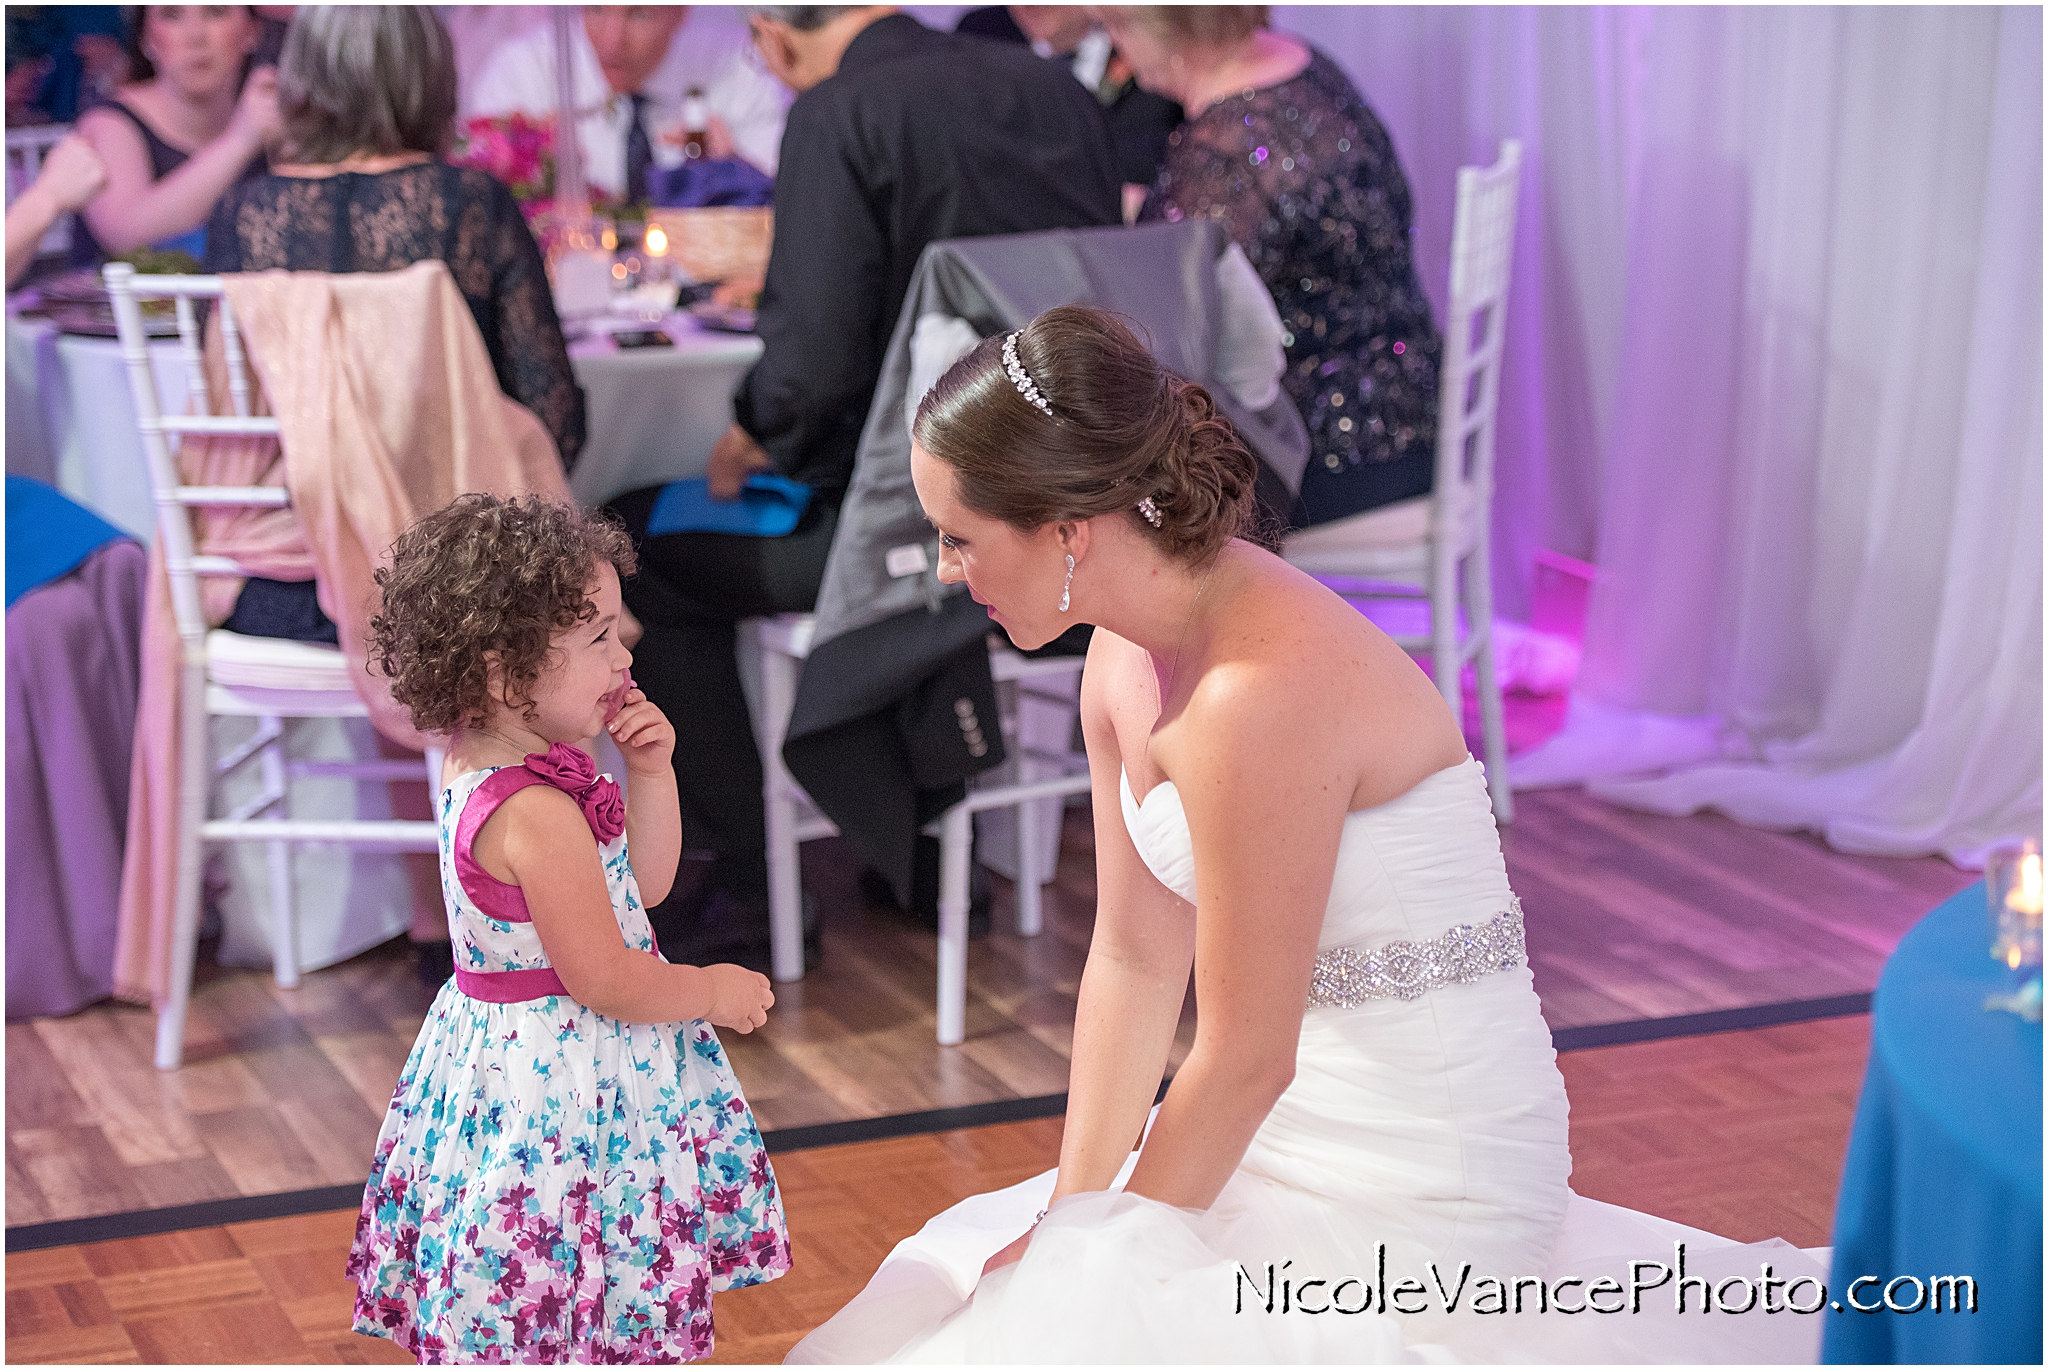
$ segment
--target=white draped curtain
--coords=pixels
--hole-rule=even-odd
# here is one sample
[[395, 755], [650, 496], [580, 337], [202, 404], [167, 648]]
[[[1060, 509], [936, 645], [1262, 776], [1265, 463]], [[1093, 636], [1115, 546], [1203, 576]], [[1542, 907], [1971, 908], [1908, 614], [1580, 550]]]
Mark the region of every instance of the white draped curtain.
[[1710, 805], [1761, 825], [1816, 829], [1847, 851], [1945, 855], [1972, 865], [1992, 840], [2040, 828], [2042, 759], [2042, 134], [2040, 10], [1983, 8], [1457, 9], [1277, 7], [1275, 25], [1307, 36], [1345, 66], [1390, 130], [1416, 193], [1418, 261], [1441, 304], [1455, 167], [1491, 161], [1501, 137], [1522, 138], [1526, 166], [1503, 386], [1496, 553], [1503, 607], [1526, 607], [1535, 549], [1546, 546], [1598, 564], [1583, 667], [1565, 731], [1514, 765], [1519, 786], [1585, 782], [1617, 801], [1676, 814]]

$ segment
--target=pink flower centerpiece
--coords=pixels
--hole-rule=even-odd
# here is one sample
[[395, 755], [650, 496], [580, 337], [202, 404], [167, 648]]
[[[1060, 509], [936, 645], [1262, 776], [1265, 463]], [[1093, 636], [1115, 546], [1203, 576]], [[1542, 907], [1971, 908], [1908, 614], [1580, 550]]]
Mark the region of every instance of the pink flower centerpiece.
[[[556, 176], [553, 115], [538, 119], [518, 112], [507, 115], [476, 116], [461, 122], [450, 162], [484, 170], [508, 186], [536, 235], [544, 256], [552, 260], [554, 248], [564, 226], [555, 212]], [[615, 198], [593, 190], [590, 195], [590, 213], [611, 214], [624, 206]]]

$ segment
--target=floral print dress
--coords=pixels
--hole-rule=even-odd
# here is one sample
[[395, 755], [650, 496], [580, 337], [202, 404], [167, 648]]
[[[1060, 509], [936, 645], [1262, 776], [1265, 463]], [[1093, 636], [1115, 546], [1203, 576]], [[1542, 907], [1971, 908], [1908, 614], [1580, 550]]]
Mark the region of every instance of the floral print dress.
[[628, 948], [658, 954], [629, 864], [618, 792], [581, 751], [560, 745], [522, 765], [464, 774], [440, 793], [441, 872], [459, 971], [439, 993], [401, 1075], [378, 1141], [347, 1270], [358, 1286], [354, 1330], [390, 1338], [427, 1363], [670, 1363], [706, 1357], [713, 1348], [711, 1294], [776, 1279], [791, 1265], [786, 1227], [775, 1180], [759, 1133], [710, 1023], [630, 1024], [597, 1014], [568, 997], [547, 961], [517, 888], [495, 881], [469, 854], [476, 831], [506, 797], [529, 784], [549, 783], [577, 798], [598, 837], [612, 906]]

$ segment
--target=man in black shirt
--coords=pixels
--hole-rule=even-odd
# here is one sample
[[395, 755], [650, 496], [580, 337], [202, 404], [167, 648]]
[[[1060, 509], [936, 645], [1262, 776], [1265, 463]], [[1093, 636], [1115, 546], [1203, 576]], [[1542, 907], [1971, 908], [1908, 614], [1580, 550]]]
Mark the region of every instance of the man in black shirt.
[[1119, 220], [1119, 176], [1095, 98], [1062, 69], [1023, 50], [932, 31], [889, 7], [757, 7], [750, 17], [757, 46], [770, 70], [799, 93], [788, 114], [777, 181], [775, 238], [756, 323], [766, 351], [735, 395], [735, 422], [716, 446], [707, 475], [714, 498], [734, 498], [749, 473], [771, 468], [812, 488], [812, 500], [793, 533], [775, 539], [692, 532], [646, 535], [658, 489], [635, 491], [612, 504], [636, 536], [643, 558], [625, 598], [646, 629], [636, 649], [635, 679], [676, 724], [678, 786], [718, 852], [707, 888], [684, 906], [655, 910], [656, 929], [670, 958], [698, 960], [711, 953], [765, 959], [767, 918], [761, 766], [733, 655], [738, 618], [813, 609], [862, 428], [892, 332], [921, 251], [932, 240], [1114, 224]]
[[[1125, 186], [1149, 189], [1164, 162], [1170, 133], [1183, 122], [1183, 111], [1174, 101], [1138, 88], [1128, 62], [1117, 52], [1086, 6], [1057, 5], [985, 6], [962, 15], [954, 32], [996, 41], [1030, 46], [1039, 55], [1063, 62], [1081, 83], [1094, 91], [1104, 113]], [[1133, 213], [1143, 194], [1133, 191]]]

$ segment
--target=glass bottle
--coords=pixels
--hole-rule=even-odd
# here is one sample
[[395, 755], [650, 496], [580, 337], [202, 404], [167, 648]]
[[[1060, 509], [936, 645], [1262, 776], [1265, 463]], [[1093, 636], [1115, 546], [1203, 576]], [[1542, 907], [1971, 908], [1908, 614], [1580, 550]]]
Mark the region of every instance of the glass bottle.
[[685, 93], [680, 112], [683, 131], [683, 151], [686, 160], [698, 160], [707, 156], [709, 112], [702, 87], [692, 86]]

